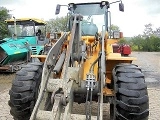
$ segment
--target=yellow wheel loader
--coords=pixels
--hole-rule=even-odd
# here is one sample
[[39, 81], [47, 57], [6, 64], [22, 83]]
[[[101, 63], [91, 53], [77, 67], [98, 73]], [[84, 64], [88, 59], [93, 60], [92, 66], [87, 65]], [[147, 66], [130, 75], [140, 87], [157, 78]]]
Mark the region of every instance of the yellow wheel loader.
[[[22, 120], [26, 119], [35, 120], [104, 120], [108, 119], [115, 120], [148, 120], [149, 112], [149, 100], [144, 75], [141, 70], [137, 65], [132, 64], [132, 61], [137, 58], [131, 57], [122, 57], [120, 53], [113, 53], [113, 44], [117, 43], [121, 35], [119, 32], [110, 33], [109, 27], [111, 23], [111, 13], [109, 9], [113, 4], [119, 2], [119, 11], [124, 11], [124, 6], [122, 1], [118, 1], [110, 3], [106, 0], [101, 2], [81, 3], [71, 3], [67, 5], [69, 11], [68, 14], [68, 28], [69, 32], [64, 32], [51, 49], [48, 54], [44, 57], [45, 61], [44, 63], [37, 61], [30, 63], [17, 72], [15, 80], [14, 79], [10, 93], [10, 99], [9, 104], [11, 107], [11, 113], [15, 119]], [[78, 113], [74, 114], [73, 105], [74, 103], [85, 104], [83, 114]], [[106, 104], [110, 105], [109, 117], [104, 113]], [[56, 10], [56, 14], [59, 14], [62, 5], [57, 5]], [[96, 111], [92, 112], [92, 107], [95, 102], [97, 103], [97, 107]]]

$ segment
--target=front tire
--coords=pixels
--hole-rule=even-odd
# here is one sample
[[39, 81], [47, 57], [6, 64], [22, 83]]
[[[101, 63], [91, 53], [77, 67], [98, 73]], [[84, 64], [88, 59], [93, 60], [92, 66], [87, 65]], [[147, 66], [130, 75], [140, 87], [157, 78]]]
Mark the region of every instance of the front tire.
[[32, 63], [28, 63], [27, 65], [23, 66], [21, 70], [17, 72], [14, 81], [13, 79], [11, 90], [9, 91], [10, 99], [8, 103], [11, 108], [10, 112], [14, 119], [17, 120], [29, 120], [30, 117], [35, 104], [37, 99], [39, 87], [41, 81], [42, 71], [42, 63], [38, 62], [34, 62]]
[[148, 120], [149, 112], [149, 100], [147, 91], [147, 87], [145, 83], [145, 79], [143, 74], [139, 67], [138, 66], [131, 64], [119, 64], [113, 69], [113, 73], [114, 89], [116, 92], [115, 94], [114, 105], [112, 105], [112, 107], [115, 106], [112, 109], [114, 113], [114, 117], [113, 118], [117, 120]]

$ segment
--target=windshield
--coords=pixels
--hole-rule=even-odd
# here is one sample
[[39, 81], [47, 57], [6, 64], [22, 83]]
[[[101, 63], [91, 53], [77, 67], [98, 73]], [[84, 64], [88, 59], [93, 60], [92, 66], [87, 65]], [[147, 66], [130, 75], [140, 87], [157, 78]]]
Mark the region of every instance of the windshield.
[[90, 3], [86, 4], [76, 4], [74, 8], [72, 9], [74, 9], [74, 13], [80, 14], [83, 15], [103, 15], [104, 13], [104, 7], [102, 7], [101, 8], [100, 3]]
[[101, 3], [94, 3], [92, 4], [76, 4], [74, 8], [74, 13], [79, 14], [81, 14], [83, 17], [82, 25], [84, 26], [89, 25], [93, 27], [87, 27], [91, 30], [95, 32], [96, 30], [96, 26], [99, 32], [100, 31], [102, 30], [102, 26], [105, 25], [104, 15], [105, 11], [105, 7], [101, 7], [100, 4]]
[[93, 28], [93, 26], [95, 30], [96, 28], [95, 27], [97, 27], [98, 30], [96, 31], [101, 31], [102, 30], [102, 26], [106, 23], [104, 23], [104, 16], [102, 15], [94, 15], [90, 16], [83, 16], [82, 26], [84, 26], [88, 25], [92, 26], [92, 27], [88, 27], [89, 30], [89, 28], [93, 29]]
[[[34, 32], [34, 26], [26, 25], [16, 25], [17, 35], [18, 36], [34, 36], [35, 35]], [[8, 28], [11, 34], [14, 34], [15, 32], [15, 26], [13, 25], [8, 25]]]

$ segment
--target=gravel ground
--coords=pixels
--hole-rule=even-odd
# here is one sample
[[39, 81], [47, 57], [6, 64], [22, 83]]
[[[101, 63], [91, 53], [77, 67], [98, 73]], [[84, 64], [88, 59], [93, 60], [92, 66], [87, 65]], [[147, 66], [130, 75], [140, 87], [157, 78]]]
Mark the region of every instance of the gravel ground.
[[160, 52], [133, 52], [132, 55], [133, 56], [137, 58], [137, 60], [132, 62], [136, 64], [142, 69], [143, 74], [144, 73], [146, 80], [146, 82], [149, 88], [160, 88]]
[[0, 92], [11, 87], [12, 80], [14, 79], [15, 75], [15, 73], [0, 73]]
[[[149, 120], [159, 120], [160, 116], [160, 107], [156, 107], [159, 106], [160, 106], [160, 98], [159, 100], [160, 92], [160, 68], [160, 53], [156, 52], [133, 52], [131, 56], [137, 57], [137, 61], [134, 61], [133, 63], [138, 65], [142, 70], [146, 78], [146, 82], [148, 86], [149, 101], [150, 109], [150, 113]], [[9, 97], [8, 92], [11, 86], [11, 83], [14, 78], [15, 74], [1, 73], [0, 74], [0, 96], [1, 94], [0, 101], [0, 110], [2, 110], [0, 113], [0, 120], [13, 120], [13, 119], [9, 112], [10, 107], [9, 109], [8, 103]], [[84, 109], [81, 109], [85, 104], [80, 105], [76, 104], [74, 104], [75, 110], [76, 113], [76, 109], [79, 113], [84, 113]], [[108, 110], [109, 105], [106, 105], [105, 113], [107, 114], [106, 118], [109, 118], [109, 108]], [[95, 102], [95, 106], [94, 104], [93, 109], [96, 109], [97, 104]]]

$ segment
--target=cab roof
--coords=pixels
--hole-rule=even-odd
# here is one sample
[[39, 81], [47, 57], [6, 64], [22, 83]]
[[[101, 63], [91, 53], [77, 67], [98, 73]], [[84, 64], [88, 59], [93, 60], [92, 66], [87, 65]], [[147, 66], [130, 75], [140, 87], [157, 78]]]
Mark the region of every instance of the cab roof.
[[[46, 25], [46, 22], [40, 19], [34, 18], [20, 18], [16, 19], [16, 22], [22, 24], [24, 24], [32, 21], [33, 22], [34, 22], [36, 26], [41, 25]], [[14, 24], [14, 19], [8, 19], [10, 20], [5, 20], [5, 22], [7, 22], [9, 24]]]

